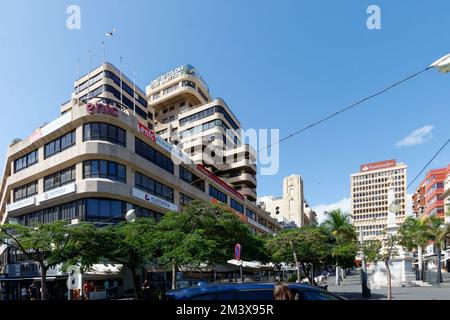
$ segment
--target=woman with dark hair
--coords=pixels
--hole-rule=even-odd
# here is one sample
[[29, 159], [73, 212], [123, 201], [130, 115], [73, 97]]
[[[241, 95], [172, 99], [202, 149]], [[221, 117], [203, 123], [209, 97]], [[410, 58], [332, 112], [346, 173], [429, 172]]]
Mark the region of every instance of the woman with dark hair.
[[291, 289], [284, 283], [280, 282], [275, 285], [274, 294], [274, 299], [277, 300], [294, 300], [294, 295]]

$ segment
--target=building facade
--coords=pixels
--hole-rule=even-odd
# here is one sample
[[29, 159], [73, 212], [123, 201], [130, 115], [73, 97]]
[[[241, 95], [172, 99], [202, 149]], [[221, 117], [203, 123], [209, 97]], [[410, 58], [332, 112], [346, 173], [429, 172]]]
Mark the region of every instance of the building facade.
[[146, 89], [149, 106], [154, 110], [155, 130], [157, 134], [167, 141], [176, 145], [187, 153], [194, 161], [199, 162], [229, 184], [249, 201], [255, 202], [257, 198], [256, 189], [256, 154], [251, 146], [242, 142], [241, 137], [241, 126], [239, 121], [225, 102], [221, 98], [214, 99], [210, 96], [209, 87], [193, 66], [183, 65], [155, 79]]
[[299, 175], [292, 175], [283, 179], [283, 196], [278, 198], [271, 196], [267, 196], [259, 198], [258, 202], [262, 208], [270, 213], [272, 217], [276, 219], [285, 226], [290, 226], [293, 222], [297, 228], [307, 224], [317, 224], [315, 211], [309, 206], [305, 200], [304, 195], [303, 181]]
[[[73, 223], [88, 221], [98, 224], [122, 221], [127, 210], [134, 209], [138, 217], [151, 217], [158, 220], [168, 211], [179, 211], [193, 200], [224, 204], [232, 212], [256, 234], [272, 234], [281, 228], [279, 223], [234, 185], [216, 175], [201, 162], [194, 162], [189, 155], [157, 134], [153, 129], [160, 118], [146, 99], [146, 95], [112, 65], [105, 63], [75, 82], [72, 99], [61, 106], [61, 117], [37, 129], [29, 136], [22, 140], [15, 139], [7, 151], [6, 162], [0, 188], [0, 216], [2, 223], [17, 223], [29, 226], [63, 220]], [[0, 249], [3, 271], [7, 277], [15, 277], [19, 280], [31, 275], [21, 272], [25, 265], [35, 265], [29, 261], [22, 260], [4, 245]], [[39, 276], [38, 270], [34, 270], [35, 276]]]
[[412, 198], [413, 204], [413, 212], [417, 218], [432, 216], [435, 216], [444, 219], [446, 210], [445, 206], [448, 193], [445, 189], [447, 183], [450, 175], [450, 164], [446, 167], [431, 170], [426, 174], [425, 179], [421, 181]]
[[407, 166], [402, 163], [397, 163], [395, 159], [361, 165], [360, 172], [352, 174], [350, 178], [351, 191], [351, 219], [358, 233], [362, 231], [364, 240], [369, 240], [382, 239], [382, 235], [387, 225], [388, 207], [388, 194], [390, 177], [394, 187], [395, 197], [399, 202], [401, 206], [401, 210], [396, 215], [396, 222], [398, 226], [403, 222], [406, 216], [407, 182]]

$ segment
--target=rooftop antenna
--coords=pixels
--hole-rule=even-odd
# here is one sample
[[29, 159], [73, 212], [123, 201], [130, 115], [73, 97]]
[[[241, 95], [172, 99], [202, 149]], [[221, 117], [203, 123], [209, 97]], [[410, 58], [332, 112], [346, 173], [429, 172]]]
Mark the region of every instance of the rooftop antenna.
[[120, 71], [119, 69], [120, 73], [120, 99], [121, 109], [122, 107], [122, 99], [123, 101], [122, 96], [122, 67], [123, 69], [122, 57], [120, 57]]
[[[103, 64], [104, 63], [106, 62], [105, 45], [105, 41], [102, 41], [103, 60]], [[116, 31], [116, 30], [114, 27], [111, 32], [107, 32], [104, 34], [108, 37], [113, 37], [113, 36]]]
[[91, 65], [90, 61], [91, 57], [91, 52], [92, 51], [88, 50], [88, 81], [87, 79], [88, 83], [88, 88], [87, 97], [87, 101], [89, 101], [90, 89], [90, 84], [91, 80], [90, 82]]
[[136, 71], [134, 68], [133, 73], [133, 115], [136, 116]]

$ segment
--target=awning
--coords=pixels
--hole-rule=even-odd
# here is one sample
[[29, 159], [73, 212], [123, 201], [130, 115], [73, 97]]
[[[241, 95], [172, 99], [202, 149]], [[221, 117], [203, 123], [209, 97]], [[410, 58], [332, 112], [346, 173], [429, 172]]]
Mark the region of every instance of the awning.
[[260, 269], [264, 266], [259, 263], [260, 262], [252, 261], [246, 261], [231, 259], [233, 260], [228, 260], [227, 263], [232, 264], [237, 266], [241, 266], [245, 268], [256, 269]]
[[91, 268], [84, 273], [84, 274], [89, 275], [102, 275], [117, 274], [121, 272], [123, 265], [121, 264], [94, 264]]

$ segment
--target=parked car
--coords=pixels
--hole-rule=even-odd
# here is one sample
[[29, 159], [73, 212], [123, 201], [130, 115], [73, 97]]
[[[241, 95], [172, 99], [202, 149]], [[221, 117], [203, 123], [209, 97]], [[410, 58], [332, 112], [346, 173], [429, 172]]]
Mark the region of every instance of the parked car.
[[[201, 286], [168, 291], [165, 297], [169, 300], [273, 300], [274, 283], [234, 283], [232, 284], [212, 284]], [[293, 292], [296, 300], [347, 300], [347, 299], [336, 294], [331, 293], [320, 287], [316, 287], [297, 283], [286, 283]]]

